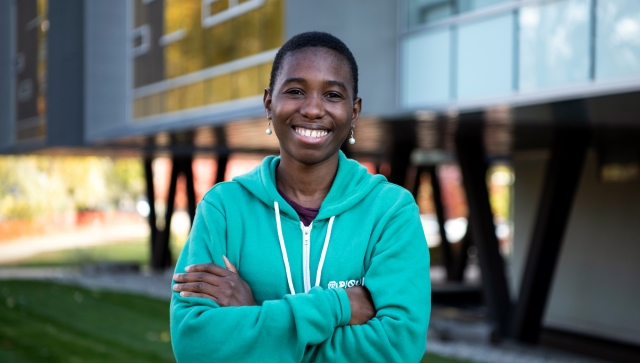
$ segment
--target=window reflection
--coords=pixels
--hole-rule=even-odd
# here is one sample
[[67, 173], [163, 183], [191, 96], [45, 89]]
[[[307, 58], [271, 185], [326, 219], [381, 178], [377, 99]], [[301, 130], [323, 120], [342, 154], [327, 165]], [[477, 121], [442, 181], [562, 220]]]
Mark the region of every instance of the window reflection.
[[597, 24], [596, 53], [596, 79], [600, 80], [624, 77], [640, 77], [640, 1], [634, 0], [609, 0], [598, 2], [597, 12], [598, 20]]
[[23, 0], [15, 3], [15, 12], [16, 20], [14, 25], [15, 43], [14, 54], [15, 74], [14, 78], [15, 120], [15, 140], [18, 142], [32, 140], [43, 140], [46, 134], [46, 90], [47, 68], [47, 35], [49, 27], [48, 14], [48, 0]]
[[569, 85], [589, 81], [589, 54], [590, 0], [566, 0], [538, 5], [526, 6], [521, 9], [519, 21], [520, 29], [520, 49], [519, 90], [527, 91], [557, 86]]
[[450, 97], [450, 56], [451, 32], [449, 28], [430, 32], [425, 32], [410, 37], [405, 40], [403, 47], [403, 102], [406, 107], [417, 107], [432, 103], [447, 102]]
[[[131, 42], [134, 71], [134, 85], [133, 117], [139, 118], [201, 107], [246, 97], [261, 96], [268, 83], [272, 57], [269, 53], [283, 44], [283, 0], [213, 0], [171, 0], [155, 1], [133, 0], [134, 21]], [[228, 65], [232, 61], [253, 57], [248, 63]]]
[[515, 0], [408, 0], [408, 24], [410, 28], [420, 25], [442, 20], [453, 15], [460, 14], [501, 3], [511, 2]]
[[485, 98], [508, 94], [513, 90], [513, 29], [514, 21], [512, 13], [460, 26], [458, 31], [457, 80], [457, 91], [458, 99], [462, 100], [478, 98]]

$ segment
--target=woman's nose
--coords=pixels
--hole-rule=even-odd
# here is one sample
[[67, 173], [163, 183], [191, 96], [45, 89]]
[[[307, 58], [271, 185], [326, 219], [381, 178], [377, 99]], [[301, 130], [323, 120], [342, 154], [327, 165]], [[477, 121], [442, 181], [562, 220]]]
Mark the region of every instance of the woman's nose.
[[324, 108], [321, 96], [310, 95], [306, 97], [301, 107], [300, 112], [302, 115], [310, 119], [316, 119], [320, 118], [324, 116]]

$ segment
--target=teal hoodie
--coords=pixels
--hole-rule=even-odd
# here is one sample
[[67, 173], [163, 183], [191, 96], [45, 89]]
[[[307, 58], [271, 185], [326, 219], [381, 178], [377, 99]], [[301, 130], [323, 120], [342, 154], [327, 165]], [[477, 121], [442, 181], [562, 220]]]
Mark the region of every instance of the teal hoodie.
[[[199, 203], [190, 235], [176, 265], [175, 273], [184, 273], [187, 265], [213, 262], [223, 267], [223, 254], [237, 267], [239, 274], [251, 287], [258, 306], [220, 307], [212, 300], [201, 298], [183, 298], [174, 291], [171, 302], [171, 333], [174, 352], [179, 362], [418, 362], [424, 353], [430, 312], [429, 254], [417, 207], [411, 194], [404, 189], [388, 182], [382, 176], [368, 174], [366, 169], [340, 152], [336, 178], [315, 219], [309, 228], [302, 226], [297, 213], [276, 191], [276, 169], [281, 158], [269, 156], [251, 172], [214, 186]], [[348, 325], [352, 313], [345, 288], [364, 284], [371, 293], [377, 315], [365, 325]]]

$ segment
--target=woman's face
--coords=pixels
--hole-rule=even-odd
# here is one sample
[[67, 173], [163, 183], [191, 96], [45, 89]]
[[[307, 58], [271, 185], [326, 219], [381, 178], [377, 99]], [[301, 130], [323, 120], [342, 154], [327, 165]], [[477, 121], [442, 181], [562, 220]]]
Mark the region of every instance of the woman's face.
[[273, 127], [280, 143], [282, 157], [290, 157], [306, 165], [317, 164], [337, 155], [338, 151], [358, 118], [361, 108], [361, 98], [354, 99], [352, 82], [348, 61], [337, 52], [324, 48], [315, 48], [302, 49], [288, 54], [284, 59], [280, 72], [275, 81], [273, 90], [265, 90], [264, 103], [267, 116], [272, 118]]

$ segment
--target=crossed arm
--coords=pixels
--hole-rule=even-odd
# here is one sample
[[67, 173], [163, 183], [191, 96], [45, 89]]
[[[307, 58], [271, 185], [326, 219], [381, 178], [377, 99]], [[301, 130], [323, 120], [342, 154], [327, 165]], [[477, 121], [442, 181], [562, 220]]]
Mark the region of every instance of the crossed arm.
[[[224, 255], [223, 257], [226, 269], [213, 263], [207, 264], [197, 264], [186, 267], [186, 274], [174, 274], [174, 291], [179, 292], [181, 297], [194, 297], [205, 298], [215, 301], [220, 307], [241, 306], [257, 306], [251, 288], [239, 275], [237, 269]], [[356, 286], [346, 289], [351, 309], [351, 317], [348, 325], [362, 325], [374, 318], [376, 313], [371, 296], [366, 287]]]
[[[255, 305], [251, 288], [243, 281], [235, 267], [222, 258], [226, 251], [225, 245], [213, 241], [224, 241], [226, 237], [224, 215], [208, 202], [202, 202], [199, 206], [192, 232], [178, 262], [176, 271], [186, 271], [175, 276], [175, 286], [171, 306], [171, 328], [174, 351], [178, 361], [205, 362], [213, 360], [298, 362], [307, 361], [419, 361], [424, 351], [430, 306], [429, 302], [430, 290], [428, 271], [429, 258], [423, 232], [414, 206], [415, 214], [391, 212], [388, 219], [380, 222], [380, 234], [366, 274], [367, 288], [357, 287], [346, 289], [326, 289], [315, 287], [305, 294], [285, 295], [282, 299], [265, 301], [259, 306]], [[201, 261], [211, 262], [201, 265], [192, 265]]]

